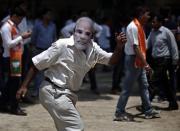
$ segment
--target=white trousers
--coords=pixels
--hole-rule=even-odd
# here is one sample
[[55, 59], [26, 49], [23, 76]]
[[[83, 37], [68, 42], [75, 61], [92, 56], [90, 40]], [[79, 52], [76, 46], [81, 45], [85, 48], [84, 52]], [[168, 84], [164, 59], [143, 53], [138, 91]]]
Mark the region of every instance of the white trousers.
[[74, 106], [77, 100], [77, 96], [75, 94], [71, 95], [70, 95], [63, 90], [60, 90], [52, 86], [49, 82], [45, 81], [44, 80], [39, 91], [39, 96], [40, 102], [50, 114], [51, 115], [53, 119], [57, 130], [60, 131], [83, 131], [84, 127], [84, 125], [80, 117], [80, 115], [75, 106]]

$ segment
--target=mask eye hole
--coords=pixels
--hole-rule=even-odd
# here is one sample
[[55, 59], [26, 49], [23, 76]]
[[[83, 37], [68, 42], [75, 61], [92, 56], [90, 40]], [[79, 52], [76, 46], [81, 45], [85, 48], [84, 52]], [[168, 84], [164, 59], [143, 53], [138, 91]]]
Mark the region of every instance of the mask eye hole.
[[82, 34], [82, 31], [78, 29], [77, 29], [74, 31], [80, 34]]
[[91, 33], [89, 32], [84, 33], [86, 34], [86, 36], [90, 37], [91, 35]]
[[86, 31], [81, 29], [77, 29], [76, 28], [75, 33], [80, 34], [84, 34], [84, 36], [88, 37], [88, 38], [92, 36], [92, 33], [90, 31]]

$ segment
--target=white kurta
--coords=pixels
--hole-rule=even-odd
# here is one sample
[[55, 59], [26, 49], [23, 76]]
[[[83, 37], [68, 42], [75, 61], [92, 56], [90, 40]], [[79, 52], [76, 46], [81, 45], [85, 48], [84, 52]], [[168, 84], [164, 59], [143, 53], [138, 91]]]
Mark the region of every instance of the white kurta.
[[90, 69], [90, 68], [94, 67], [96, 63], [106, 64], [107, 65], [109, 61], [112, 54], [113, 53], [108, 53], [102, 50], [97, 44], [98, 43], [92, 42], [89, 46], [85, 54], [83, 51], [77, 49], [74, 45], [74, 41], [73, 36], [69, 37], [71, 38], [61, 39], [52, 44], [52, 46], [47, 50], [36, 56], [32, 59], [35, 66], [40, 70], [47, 69], [45, 72], [45, 76], [49, 78], [53, 83], [60, 87], [68, 89], [72, 91], [78, 91], [80, 87], [83, 79], [85, 75]]

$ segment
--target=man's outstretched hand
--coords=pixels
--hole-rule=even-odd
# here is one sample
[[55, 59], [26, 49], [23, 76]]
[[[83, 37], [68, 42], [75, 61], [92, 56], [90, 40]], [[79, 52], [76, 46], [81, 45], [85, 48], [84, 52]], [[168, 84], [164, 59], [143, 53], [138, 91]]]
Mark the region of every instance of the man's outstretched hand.
[[109, 61], [109, 64], [112, 65], [117, 64], [119, 61], [119, 59], [122, 53], [123, 46], [125, 45], [126, 41], [127, 41], [126, 36], [123, 32], [119, 33], [115, 33], [116, 41], [117, 44], [115, 49]]
[[19, 101], [21, 98], [24, 98], [27, 92], [27, 88], [22, 86], [21, 87], [18, 91], [17, 90], [16, 97]]
[[127, 41], [127, 39], [125, 33], [121, 32], [122, 33], [115, 33], [116, 40], [118, 48], [122, 48]]

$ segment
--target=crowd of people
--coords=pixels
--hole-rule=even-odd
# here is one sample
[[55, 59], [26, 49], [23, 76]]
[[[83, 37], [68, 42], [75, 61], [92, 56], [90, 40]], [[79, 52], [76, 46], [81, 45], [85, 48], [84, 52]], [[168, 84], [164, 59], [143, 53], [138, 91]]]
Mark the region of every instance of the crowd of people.
[[[56, 128], [60, 131], [65, 130], [70, 131], [75, 130], [79, 131], [84, 130], [83, 122], [75, 106], [77, 101], [77, 97], [76, 93], [85, 79], [86, 74], [88, 74], [90, 81], [92, 92], [98, 95], [100, 94], [95, 78], [96, 68], [96, 64], [102, 64], [102, 71], [113, 71], [112, 81], [112, 87], [110, 93], [115, 94], [121, 92], [116, 108], [114, 121], [131, 121], [134, 117], [126, 112], [126, 107], [131, 90], [136, 82], [138, 83], [142, 104], [140, 111], [145, 114], [145, 119], [153, 118], [161, 113], [152, 107], [151, 102], [157, 95], [159, 100], [167, 100], [169, 103], [167, 110], [178, 110], [178, 106], [176, 94], [180, 84], [178, 79], [180, 74], [179, 67], [180, 27], [180, 16], [175, 19], [169, 13], [166, 17], [162, 12], [151, 15], [151, 11], [146, 6], [139, 6], [134, 10], [130, 21], [123, 22], [118, 29], [113, 30], [111, 19], [105, 16], [99, 21], [95, 19], [86, 12], [76, 15], [71, 19], [67, 20], [63, 27], [58, 31], [56, 25], [53, 21], [53, 11], [48, 8], [41, 8], [39, 17], [33, 21], [29, 16], [26, 3], [22, 1], [14, 6], [6, 17], [1, 20], [1, 26], [0, 31], [1, 35], [0, 64], [0, 112], [6, 112], [17, 115], [28, 115], [20, 106], [19, 103], [26, 95], [29, 85], [33, 80], [33, 91], [31, 95], [39, 98], [40, 102], [53, 118]], [[148, 21], [152, 24], [149, 33], [146, 29]], [[113, 36], [116, 44], [115, 49], [111, 49]], [[113, 70], [108, 67], [112, 65]]]

